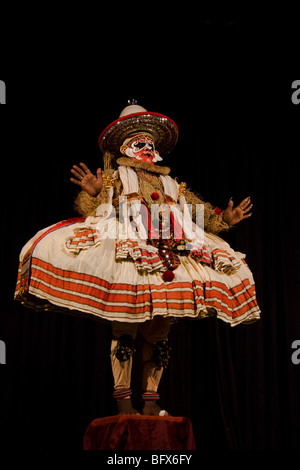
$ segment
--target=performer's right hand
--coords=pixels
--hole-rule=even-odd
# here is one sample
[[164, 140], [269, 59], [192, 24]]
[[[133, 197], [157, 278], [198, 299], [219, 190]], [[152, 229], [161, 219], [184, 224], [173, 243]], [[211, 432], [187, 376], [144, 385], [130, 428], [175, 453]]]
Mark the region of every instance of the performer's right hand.
[[97, 169], [96, 175], [93, 175], [89, 169], [84, 163], [80, 163], [80, 167], [74, 164], [71, 172], [74, 176], [74, 178], [70, 178], [71, 182], [78, 185], [91, 196], [96, 196], [100, 193], [102, 189], [103, 183], [101, 172], [101, 168]]

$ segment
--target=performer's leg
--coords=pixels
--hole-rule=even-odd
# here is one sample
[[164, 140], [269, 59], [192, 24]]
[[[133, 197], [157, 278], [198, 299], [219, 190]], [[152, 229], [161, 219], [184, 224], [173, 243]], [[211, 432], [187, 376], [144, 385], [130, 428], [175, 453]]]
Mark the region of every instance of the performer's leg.
[[132, 406], [131, 397], [132, 392], [131, 387], [132, 355], [134, 350], [133, 346], [133, 342], [136, 336], [138, 325], [133, 323], [113, 322], [112, 325], [111, 361], [114, 380], [114, 397], [116, 398], [118, 407], [118, 414], [139, 414]]
[[142, 391], [142, 398], [144, 401], [143, 414], [153, 415], [157, 415], [160, 413], [161, 409], [156, 402], [159, 398], [159, 394], [157, 392], [164, 368], [167, 367], [169, 357], [168, 336], [169, 330], [170, 328], [169, 319], [157, 315], [153, 320], [141, 324], [139, 328], [141, 333], [145, 339], [142, 352], [143, 362]]

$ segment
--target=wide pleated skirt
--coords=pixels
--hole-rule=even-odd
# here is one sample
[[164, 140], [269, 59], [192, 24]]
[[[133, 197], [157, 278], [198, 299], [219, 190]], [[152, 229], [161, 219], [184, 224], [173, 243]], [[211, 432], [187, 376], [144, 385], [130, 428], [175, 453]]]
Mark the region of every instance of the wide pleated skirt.
[[[180, 257], [181, 263], [174, 272], [175, 276], [171, 282], [163, 281], [163, 271], [154, 268], [148, 269], [137, 269], [137, 264], [131, 256], [118, 259], [116, 255], [116, 239], [102, 237], [95, 231], [85, 230], [86, 224], [84, 219], [78, 218], [61, 222], [40, 231], [24, 246], [21, 252], [15, 298], [26, 306], [41, 310], [54, 310], [81, 316], [88, 316], [102, 320], [128, 322], [142, 322], [153, 319], [157, 314], [174, 320], [189, 318], [198, 319], [214, 315], [233, 326], [242, 323], [252, 323], [260, 318], [260, 310], [257, 302], [253, 277], [249, 268], [241, 255], [235, 252], [237, 258], [241, 258], [238, 268], [227, 272], [214, 269], [213, 265], [199, 261], [189, 255]], [[209, 234], [210, 238], [223, 254], [228, 249], [228, 244], [217, 236]], [[72, 248], [75, 240], [79, 240], [76, 250]], [[82, 233], [78, 238], [73, 236], [77, 233]]]

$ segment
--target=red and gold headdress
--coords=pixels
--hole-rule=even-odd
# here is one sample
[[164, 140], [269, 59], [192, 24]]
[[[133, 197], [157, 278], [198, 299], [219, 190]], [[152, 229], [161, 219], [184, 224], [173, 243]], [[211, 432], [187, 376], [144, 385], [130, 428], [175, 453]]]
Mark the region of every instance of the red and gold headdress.
[[135, 134], [143, 132], [152, 136], [156, 148], [160, 155], [164, 156], [170, 152], [176, 145], [178, 138], [178, 128], [175, 122], [165, 115], [153, 112], [149, 112], [144, 108], [136, 104], [136, 102], [131, 103], [121, 113], [118, 119], [114, 121], [104, 129], [99, 138], [99, 146], [104, 153], [106, 151], [119, 152], [124, 141]]

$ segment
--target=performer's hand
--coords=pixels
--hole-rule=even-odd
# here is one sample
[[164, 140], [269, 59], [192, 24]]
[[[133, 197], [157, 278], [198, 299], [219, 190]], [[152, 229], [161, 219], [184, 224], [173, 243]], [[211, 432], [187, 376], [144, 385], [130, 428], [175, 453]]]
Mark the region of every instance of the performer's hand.
[[96, 175], [93, 175], [86, 165], [84, 163], [80, 163], [81, 168], [74, 164], [71, 172], [74, 176], [74, 178], [70, 178], [71, 182], [80, 186], [84, 190], [91, 196], [97, 196], [101, 192], [103, 184], [101, 173], [101, 169], [99, 167], [97, 170]]
[[252, 215], [251, 211], [249, 214], [249, 212], [254, 204], [251, 204], [250, 197], [244, 199], [239, 205], [234, 208], [232, 199], [231, 198], [226, 209], [223, 214], [223, 219], [227, 224], [231, 226], [236, 224], [242, 220], [248, 218]]

